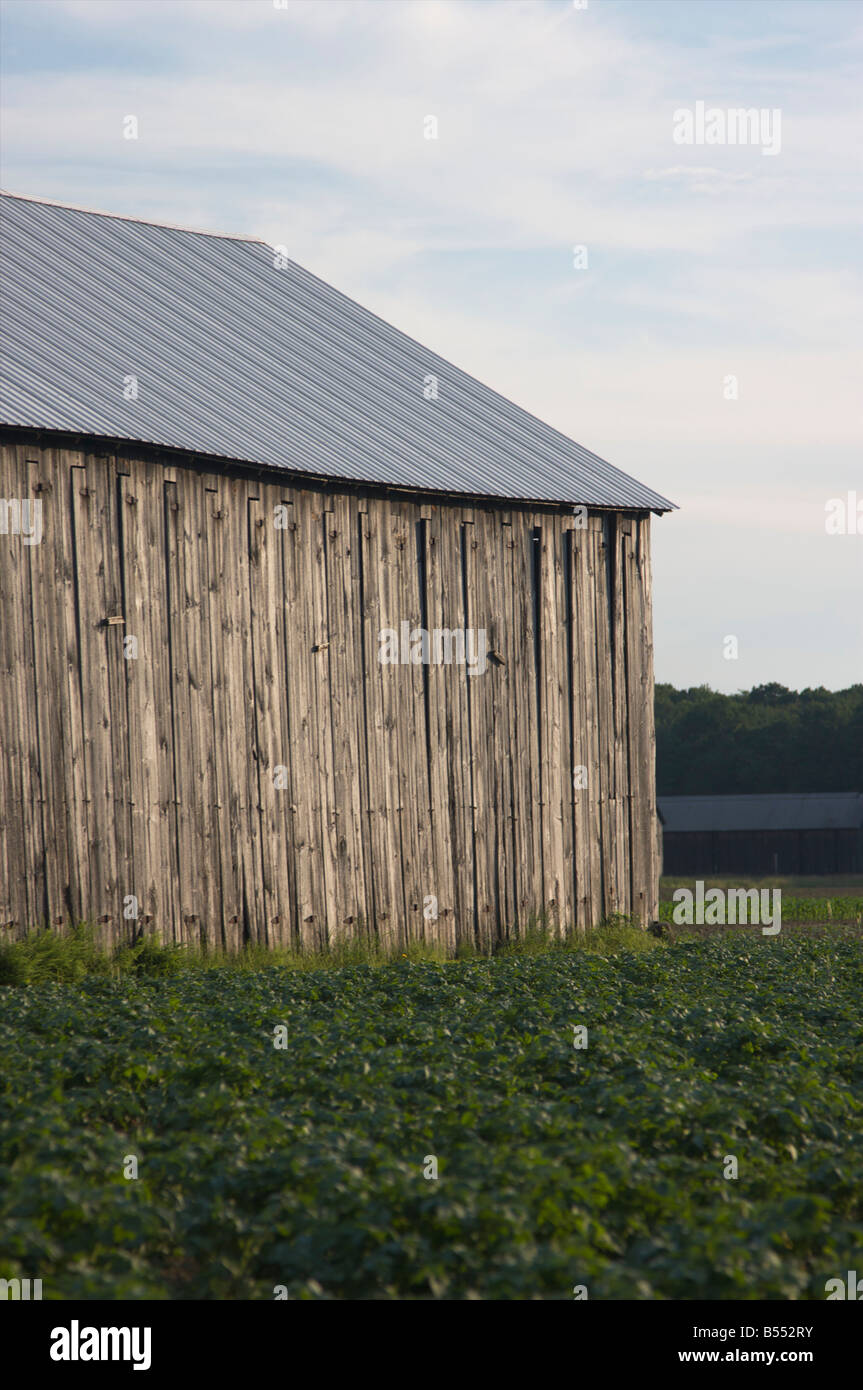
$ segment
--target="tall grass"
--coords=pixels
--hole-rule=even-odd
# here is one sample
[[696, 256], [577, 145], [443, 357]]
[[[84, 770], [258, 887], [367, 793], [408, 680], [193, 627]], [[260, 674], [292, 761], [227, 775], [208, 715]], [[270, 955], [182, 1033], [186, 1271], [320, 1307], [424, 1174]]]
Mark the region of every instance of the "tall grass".
[[[322, 952], [305, 952], [251, 945], [236, 953], [193, 946], [164, 945], [152, 938], [111, 948], [103, 947], [93, 926], [81, 923], [61, 935], [49, 930], [35, 930], [22, 939], [0, 944], [0, 987], [59, 981], [74, 983], [92, 975], [110, 978], [174, 975], [187, 970], [258, 970], [275, 966], [299, 970], [337, 969], [360, 964], [377, 966], [428, 961], [443, 963], [450, 959], [442, 946], [420, 943], [388, 948], [369, 940], [339, 943]], [[567, 951], [586, 951], [605, 956], [624, 951], [646, 951], [666, 944], [647, 934], [627, 918], [613, 918], [586, 932], [567, 931], [562, 937], [543, 921], [535, 919], [521, 935], [497, 944], [490, 953], [482, 952], [469, 942], [461, 942], [455, 955], [458, 960]]]

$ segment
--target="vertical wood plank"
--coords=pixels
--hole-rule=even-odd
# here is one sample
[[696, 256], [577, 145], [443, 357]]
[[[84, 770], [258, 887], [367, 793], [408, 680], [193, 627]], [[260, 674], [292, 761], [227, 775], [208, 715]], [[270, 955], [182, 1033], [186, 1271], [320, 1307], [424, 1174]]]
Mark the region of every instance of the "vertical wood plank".
[[295, 899], [294, 873], [295, 853], [291, 777], [292, 760], [286, 672], [284, 587], [282, 541], [287, 525], [276, 525], [291, 518], [291, 503], [277, 487], [258, 485], [259, 499], [249, 502], [251, 543], [250, 566], [258, 789], [261, 807], [261, 849], [263, 898], [267, 944], [290, 948], [294, 940], [293, 906]]
[[39, 796], [42, 829], [43, 859], [40, 875], [44, 897], [44, 924], [61, 928], [69, 917], [71, 879], [65, 797], [64, 765], [67, 749], [63, 685], [57, 668], [63, 654], [62, 605], [63, 590], [62, 553], [58, 533], [64, 499], [61, 486], [58, 495], [55, 451], [26, 447], [23, 451], [27, 496], [41, 505], [41, 542], [23, 550], [29, 564], [29, 624], [33, 640], [35, 713], [37, 723]]
[[368, 684], [368, 716], [367, 725], [376, 930], [383, 948], [393, 949], [403, 937], [405, 915], [401, 841], [398, 811], [399, 804], [396, 683], [398, 666], [381, 661], [383, 631], [394, 631], [399, 638], [399, 608], [391, 592], [392, 518], [390, 504], [384, 500], [369, 500], [363, 528], [363, 559], [366, 667]]
[[[452, 954], [457, 944], [456, 874], [464, 884], [466, 876], [464, 815], [459, 813], [465, 758], [458, 693], [461, 678], [450, 665], [431, 663], [427, 673], [427, 693], [429, 720], [430, 823], [432, 836], [432, 871], [429, 892], [437, 901], [437, 920], [432, 923], [435, 939]], [[447, 551], [442, 532], [441, 507], [433, 505], [424, 509], [425, 535], [426, 613], [428, 629], [442, 632], [450, 627], [447, 600], [452, 590], [446, 573]]]
[[296, 946], [313, 948], [325, 909], [322, 878], [323, 868], [319, 826], [314, 797], [317, 774], [313, 756], [314, 721], [309, 684], [308, 666], [314, 641], [309, 613], [303, 557], [308, 521], [295, 493], [290, 493], [290, 512], [282, 538], [286, 663], [286, 682], [289, 720], [289, 748], [281, 763], [287, 769], [289, 803], [295, 852], [294, 903], [293, 914]]
[[613, 654], [613, 613], [610, 593], [609, 558], [607, 539], [608, 520], [603, 514], [592, 519], [593, 578], [592, 593], [596, 630], [596, 716], [598, 736], [599, 832], [595, 839], [599, 849], [601, 893], [600, 918], [618, 910], [615, 883], [614, 841], [615, 837], [614, 808], [614, 683], [612, 667]]
[[331, 668], [332, 649], [327, 598], [327, 573], [326, 554], [329, 498], [322, 494], [303, 493], [298, 495], [298, 511], [306, 520], [306, 545], [305, 554], [307, 586], [312, 642], [307, 656], [314, 724], [313, 747], [316, 781], [315, 794], [321, 849], [322, 888], [324, 903], [316, 939], [321, 949], [337, 939], [339, 924], [339, 905], [337, 875], [337, 799], [334, 767]]
[[622, 533], [622, 548], [625, 670], [626, 674], [625, 702], [626, 716], [627, 768], [628, 858], [630, 911], [634, 918], [643, 924], [646, 905], [644, 889], [646, 875], [642, 781], [642, 769], [645, 759], [642, 745], [643, 718], [641, 708], [641, 601], [637, 557], [637, 533], [624, 529]]
[[130, 459], [124, 464], [129, 476], [122, 480], [123, 573], [126, 614], [124, 634], [137, 639], [137, 657], [125, 663], [130, 755], [130, 791], [132, 806], [132, 863], [129, 883], [123, 887], [139, 901], [139, 918], [133, 921], [139, 931], [155, 931], [165, 941], [173, 939], [175, 918], [176, 856], [175, 809], [173, 802], [173, 739], [168, 662], [168, 609], [166, 583], [163, 483], [159, 474], [146, 460]]
[[518, 512], [518, 525], [513, 523], [514, 541], [513, 596], [514, 626], [516, 635], [514, 700], [518, 748], [520, 847], [516, 888], [520, 920], [525, 928], [536, 921], [544, 910], [543, 841], [541, 775], [541, 741], [539, 692], [541, 677], [541, 644], [538, 617], [541, 611], [539, 586], [541, 570], [538, 535], [531, 512]]
[[194, 938], [209, 949], [223, 946], [223, 915], [221, 898], [218, 795], [215, 742], [215, 725], [212, 693], [213, 681], [212, 624], [210, 612], [209, 567], [209, 495], [206, 489], [207, 478], [189, 470], [184, 488], [188, 501], [190, 526], [183, 531], [195, 537], [194, 549], [187, 556], [187, 589], [192, 599], [187, 615], [193, 626], [193, 664], [189, 673], [195, 759], [193, 784], [197, 786], [196, 831], [201, 859], [199, 886], [201, 920], [195, 924]]
[[251, 623], [249, 566], [249, 497], [257, 497], [256, 486], [243, 479], [230, 479], [223, 494], [231, 549], [222, 613], [222, 638], [225, 648], [230, 737], [229, 764], [231, 774], [232, 846], [239, 873], [241, 942], [245, 944], [263, 944], [265, 939], [260, 847], [260, 817], [256, 763], [254, 695], [252, 680]]
[[512, 936], [518, 936], [525, 925], [524, 878], [527, 866], [523, 870], [520, 862], [530, 854], [525, 833], [529, 791], [527, 763], [530, 751], [522, 752], [519, 722], [519, 693], [523, 676], [517, 667], [523, 658], [519, 636], [516, 597], [517, 573], [519, 566], [516, 536], [521, 522], [521, 514], [515, 509], [501, 514], [500, 545], [499, 601], [506, 644], [501, 650], [506, 662], [506, 704], [507, 726], [505, 737], [508, 746], [506, 757], [510, 810], [510, 827], [508, 840], [509, 870], [507, 881], [509, 900], [507, 911], [507, 927]]
[[577, 925], [582, 929], [597, 925], [602, 913], [600, 846], [600, 777], [598, 735], [596, 715], [597, 658], [594, 595], [594, 536], [586, 524], [571, 531], [573, 638], [572, 650], [573, 722], [572, 767], [581, 770], [578, 787], [574, 787], [574, 846], [577, 895]]
[[630, 819], [629, 806], [629, 773], [628, 758], [626, 649], [625, 636], [625, 583], [624, 520], [616, 513], [609, 527], [614, 542], [611, 551], [613, 558], [613, 662], [614, 684], [613, 694], [614, 728], [614, 868], [616, 906], [612, 910], [628, 915], [631, 909], [630, 880], [631, 848], [629, 834]]
[[[393, 507], [393, 543], [391, 549], [392, 590], [400, 623], [408, 623], [410, 661], [388, 669], [395, 675], [399, 782], [399, 798], [405, 909], [404, 933], [407, 942], [422, 942], [426, 936], [426, 924], [423, 912], [424, 898], [430, 893], [433, 874], [432, 840], [429, 809], [428, 758], [426, 740], [425, 698], [425, 674], [427, 667], [422, 660], [413, 660], [414, 655], [423, 656], [419, 545], [422, 532], [420, 510], [416, 504], [403, 500]], [[431, 923], [428, 935], [433, 936], [435, 927]]]
[[126, 479], [120, 474], [116, 455], [102, 460], [109, 490], [108, 526], [101, 532], [101, 560], [106, 578], [105, 603], [109, 622], [106, 636], [110, 737], [113, 778], [113, 811], [116, 852], [117, 898], [116, 914], [110, 925], [111, 941], [126, 940], [131, 936], [130, 924], [124, 916], [125, 899], [132, 895], [133, 865], [130, 772], [130, 751], [126, 695], [127, 681], [124, 642], [126, 627], [125, 597], [123, 585], [123, 564], [122, 489]]
[[106, 619], [117, 614], [118, 599], [116, 567], [105, 560], [105, 537], [116, 533], [111, 478], [103, 458], [88, 455], [73, 484], [73, 503], [79, 626], [84, 752], [88, 814], [87, 822], [89, 879], [88, 919], [97, 922], [109, 937], [119, 929], [122, 903], [118, 892], [118, 863], [115, 806], [115, 778], [123, 774], [114, 765], [111, 694], [113, 686], [109, 645], [121, 641], [116, 626], [109, 626]]
[[541, 749], [541, 805], [543, 849], [543, 911], [551, 928], [558, 932], [563, 925], [566, 871], [564, 865], [561, 765], [563, 750], [561, 732], [562, 679], [560, 670], [558, 641], [559, 623], [558, 589], [562, 587], [554, 516], [540, 514], [533, 519], [540, 533], [540, 677], [539, 710]]
[[[17, 752], [17, 733], [12, 726], [16, 690], [13, 669], [14, 648], [11, 639], [11, 624], [5, 621], [0, 623], [0, 772], [0, 816], [3, 822], [0, 837], [0, 930], [22, 929], [21, 920], [24, 915], [17, 906], [17, 884], [13, 884], [12, 865], [20, 854], [19, 842], [22, 832], [18, 819], [17, 802], [14, 787]], [[8, 551], [10, 535], [0, 533], [0, 613], [9, 614], [15, 602], [20, 602], [13, 580], [14, 570]], [[14, 474], [9, 462], [9, 453], [12, 446], [0, 440], [0, 503], [12, 500]]]
[[326, 609], [323, 500], [319, 495], [299, 491], [294, 494], [292, 529], [286, 534], [289, 540], [289, 569], [286, 619], [290, 645], [289, 657], [292, 761], [296, 770], [292, 782], [300, 862], [298, 869], [298, 924], [302, 947], [317, 950], [327, 945], [336, 919], [334, 790], [333, 785], [331, 708], [329, 694], [329, 639]]
[[34, 714], [35, 696], [35, 672], [30, 611], [28, 547], [21, 532], [20, 504], [28, 498], [26, 466], [21, 446], [10, 444], [3, 451], [0, 497], [10, 505], [6, 533], [0, 533], [0, 574], [3, 638], [2, 724], [4, 775], [4, 791], [8, 808], [4, 820], [6, 883], [5, 923], [18, 936], [41, 922], [45, 908], [42, 869], [44, 854], [38, 774], [38, 730]]
[[169, 643], [166, 655], [169, 662], [172, 718], [171, 744], [173, 756], [174, 798], [177, 840], [178, 900], [177, 941], [188, 942], [190, 927], [197, 922], [200, 909], [198, 886], [199, 859], [192, 823], [194, 800], [190, 763], [193, 757], [189, 739], [191, 718], [187, 642], [184, 551], [185, 545], [181, 472], [180, 483], [166, 482], [164, 492]]
[[[476, 687], [476, 679], [469, 676], [465, 665], [464, 670], [470, 745], [470, 829], [473, 853], [475, 918], [474, 922], [475, 944], [482, 951], [487, 951], [496, 909], [494, 847], [489, 838], [490, 793], [488, 786], [487, 717], [482, 690]], [[464, 601], [463, 630], [477, 626], [477, 590], [478, 556], [477, 521], [481, 525], [481, 512], [477, 511], [464, 521], [462, 546]]]
[[219, 873], [222, 911], [222, 939], [226, 950], [237, 950], [242, 946], [243, 926], [243, 867], [238, 841], [243, 810], [240, 785], [236, 767], [236, 745], [239, 740], [242, 747], [244, 725], [234, 723], [237, 700], [233, 692], [232, 664], [235, 660], [231, 606], [235, 586], [229, 578], [237, 541], [232, 513], [233, 501], [227, 480], [211, 476], [206, 487], [208, 550], [207, 555], [213, 714]]
[[548, 692], [553, 701], [552, 805], [555, 819], [560, 828], [559, 870], [560, 876], [560, 895], [557, 907], [560, 934], [575, 927], [575, 909], [573, 865], [573, 779], [570, 772], [573, 755], [571, 748], [571, 669], [568, 627], [567, 565], [568, 531], [563, 531], [567, 521], [557, 512], [552, 519], [554, 558], [553, 570], [549, 575], [549, 596], [552, 613], [552, 631], [554, 675]]
[[628, 617], [631, 627], [629, 647], [632, 676], [630, 688], [630, 719], [635, 722], [637, 733], [633, 756], [634, 772], [632, 790], [633, 823], [632, 828], [633, 843], [638, 842], [638, 872], [633, 874], [633, 911], [645, 926], [658, 915], [657, 818], [655, 780], [655, 734], [650, 552], [650, 514], [633, 520], [633, 548], [630, 571], [631, 608]]
[[333, 765], [332, 782], [335, 852], [334, 874], [336, 901], [334, 932], [336, 939], [351, 938], [371, 913], [366, 899], [364, 842], [367, 828], [361, 773], [364, 732], [361, 664], [356, 661], [359, 648], [359, 592], [358, 559], [354, 542], [356, 531], [356, 504], [349, 498], [336, 495], [329, 499], [332, 510], [325, 512], [326, 580], [328, 652]]
[[503, 591], [504, 544], [511, 528], [503, 526], [500, 512], [476, 508], [468, 555], [472, 558], [469, 583], [469, 626], [478, 652], [486, 650], [484, 671], [478, 664], [474, 676], [468, 671], [474, 732], [474, 805], [478, 874], [478, 906], [481, 942], [486, 949], [511, 930], [515, 912], [515, 887], [511, 878], [513, 817], [509, 680], [512, 656]]
[[208, 520], [203, 479], [193, 470], [178, 470], [176, 483], [166, 483], [166, 513], [169, 574], [173, 708], [173, 740], [176, 788], [180, 907], [180, 923], [184, 942], [214, 946], [222, 944], [222, 926], [219, 887], [218, 834], [212, 684], [207, 549]]

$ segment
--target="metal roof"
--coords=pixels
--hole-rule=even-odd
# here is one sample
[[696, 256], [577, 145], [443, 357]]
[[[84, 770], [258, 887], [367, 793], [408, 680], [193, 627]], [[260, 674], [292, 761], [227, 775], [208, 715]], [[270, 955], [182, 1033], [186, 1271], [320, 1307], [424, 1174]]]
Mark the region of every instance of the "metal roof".
[[768, 794], [705, 796], [666, 796], [658, 798], [658, 806], [665, 832], [809, 830], [863, 828], [863, 795], [852, 793], [812, 793], [808, 794]]
[[[664, 512], [674, 505], [483, 385], [291, 261], [279, 270], [271, 247], [258, 240], [196, 232], [4, 193], [0, 210], [3, 264], [0, 418], [5, 424], [149, 443], [325, 477], [464, 495]], [[426, 376], [438, 377], [438, 400], [426, 400], [422, 390]], [[137, 378], [138, 399], [124, 399], [124, 379]]]

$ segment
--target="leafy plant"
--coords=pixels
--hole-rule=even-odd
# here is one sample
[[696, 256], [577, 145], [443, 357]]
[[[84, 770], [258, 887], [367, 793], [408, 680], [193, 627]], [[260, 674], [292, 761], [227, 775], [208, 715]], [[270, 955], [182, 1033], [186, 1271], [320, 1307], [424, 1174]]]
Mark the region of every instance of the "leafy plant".
[[[860, 1157], [863, 948], [854, 936], [766, 938], [727, 934], [639, 952], [557, 948], [446, 962], [418, 959], [298, 969], [286, 962], [203, 963], [170, 953], [150, 971], [143, 951], [122, 966], [0, 988], [0, 1164], [0, 1277], [41, 1277], [45, 1298], [270, 1298], [279, 1283], [295, 1298], [571, 1298], [572, 1284], [587, 1284], [591, 1298], [821, 1299], [826, 1279], [862, 1266], [863, 1180]], [[575, 1049], [573, 1024], [587, 1027], [587, 1047]], [[727, 1155], [738, 1158], [737, 1180], [722, 1176]], [[422, 1176], [428, 1155], [438, 1158], [437, 1180]], [[138, 1178], [123, 1176], [128, 1156], [138, 1157]], [[274, 1047], [278, 1025], [287, 1028], [285, 1048]]]

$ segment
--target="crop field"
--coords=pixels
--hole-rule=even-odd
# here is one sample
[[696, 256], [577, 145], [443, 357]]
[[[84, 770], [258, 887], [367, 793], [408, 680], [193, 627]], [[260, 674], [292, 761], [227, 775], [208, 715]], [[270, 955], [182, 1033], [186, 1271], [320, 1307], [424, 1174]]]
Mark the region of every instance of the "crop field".
[[167, 954], [122, 975], [84, 969], [79, 979], [23, 978], [0, 987], [0, 1165], [0, 1277], [40, 1277], [47, 1298], [273, 1299], [278, 1285], [293, 1299], [572, 1299], [577, 1285], [592, 1299], [825, 1299], [825, 1281], [863, 1267], [863, 1019], [863, 946], [857, 934], [838, 932], [766, 939], [737, 933], [600, 954], [584, 949], [545, 950], [450, 962], [419, 960], [299, 970], [284, 964], [197, 968]]
[[[860, 927], [863, 923], [863, 896], [840, 896], [822, 897], [787, 894], [783, 889], [781, 901], [781, 923], [788, 925], [799, 925], [808, 924], [825, 925], [833, 923]], [[661, 900], [659, 906], [659, 919], [664, 922], [673, 923], [676, 904], [672, 898]], [[721, 886], [705, 880], [705, 893], [711, 886]], [[692, 891], [692, 883], [685, 885]]]
[[[781, 890], [781, 908], [782, 922], [789, 925], [832, 924], [863, 926], [863, 876], [845, 876], [841, 877], [821, 876], [742, 878], [708, 876], [704, 877], [705, 892], [716, 887], [725, 890], [734, 889]], [[675, 907], [673, 892], [679, 888], [693, 889], [694, 879], [682, 877], [662, 877], [660, 884], [659, 919], [671, 924]]]

